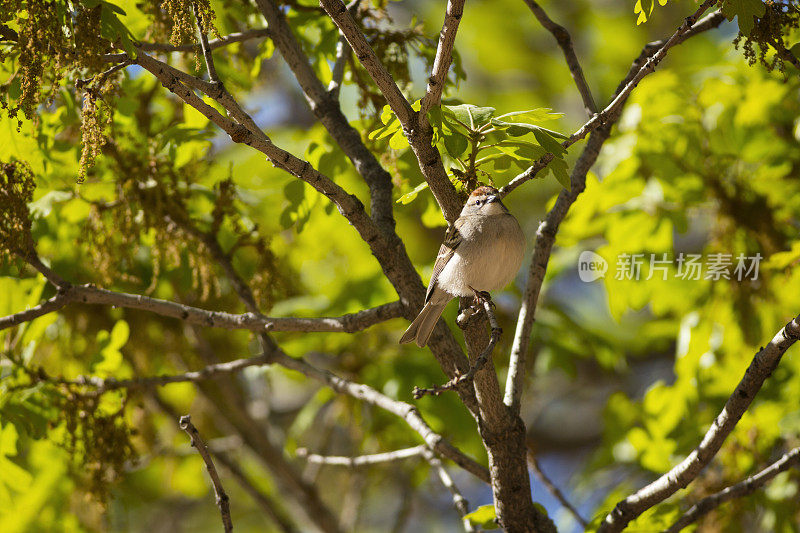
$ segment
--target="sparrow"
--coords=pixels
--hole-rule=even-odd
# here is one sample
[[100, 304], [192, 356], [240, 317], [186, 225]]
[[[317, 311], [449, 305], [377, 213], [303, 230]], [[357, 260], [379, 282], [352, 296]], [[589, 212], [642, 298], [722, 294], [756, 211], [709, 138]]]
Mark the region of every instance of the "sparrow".
[[488, 186], [480, 186], [471, 193], [458, 218], [448, 229], [434, 265], [433, 272], [427, 291], [424, 306], [400, 339], [400, 344], [415, 341], [420, 348], [427, 344], [435, 325], [447, 304], [452, 298], [473, 295], [478, 299], [485, 297], [484, 293], [502, 289], [514, 278], [521, 265], [526, 243], [524, 235], [517, 220], [502, 203], [498, 190]]

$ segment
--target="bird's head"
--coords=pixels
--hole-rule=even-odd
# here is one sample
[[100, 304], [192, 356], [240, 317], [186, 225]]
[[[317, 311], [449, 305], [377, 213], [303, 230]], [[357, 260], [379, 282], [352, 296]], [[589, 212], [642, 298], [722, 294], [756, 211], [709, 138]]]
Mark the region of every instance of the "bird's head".
[[475, 189], [470, 195], [462, 211], [461, 216], [478, 215], [478, 214], [488, 216], [508, 213], [508, 211], [502, 203], [500, 197], [499, 191], [493, 187], [487, 186], [482, 186]]

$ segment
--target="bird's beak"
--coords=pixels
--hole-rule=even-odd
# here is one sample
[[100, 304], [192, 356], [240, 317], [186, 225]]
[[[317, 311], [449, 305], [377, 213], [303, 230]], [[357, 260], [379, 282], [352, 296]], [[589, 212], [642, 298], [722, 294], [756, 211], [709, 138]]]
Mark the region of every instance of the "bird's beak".
[[487, 197], [486, 202], [489, 203], [500, 202], [500, 197], [496, 195], [491, 195]]

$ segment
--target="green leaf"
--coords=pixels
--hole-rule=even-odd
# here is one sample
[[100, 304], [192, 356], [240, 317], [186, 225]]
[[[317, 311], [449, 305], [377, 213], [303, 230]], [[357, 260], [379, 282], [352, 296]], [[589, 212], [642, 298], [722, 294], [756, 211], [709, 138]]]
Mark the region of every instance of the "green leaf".
[[52, 190], [37, 200], [28, 205], [31, 213], [34, 218], [43, 218], [48, 216], [52, 211], [54, 204], [63, 203], [73, 198], [73, 194], [68, 191]]
[[450, 156], [457, 159], [467, 150], [468, 144], [468, 139], [459, 133], [453, 133], [444, 137], [445, 148]]
[[518, 120], [524, 120], [536, 123], [537, 122], [542, 122], [556, 120], [564, 116], [564, 113], [553, 113], [550, 108], [538, 108], [530, 110], [510, 112], [497, 117], [497, 120], [514, 117]]
[[393, 119], [397, 119], [388, 104], [384, 106], [380, 117], [382, 123], [386, 125]]
[[765, 13], [765, 4], [760, 0], [726, 0], [723, 4], [721, 10], [724, 16], [730, 21], [737, 17], [739, 29], [743, 35], [750, 35], [755, 25], [754, 17], [762, 17]]
[[403, 133], [402, 129], [398, 129], [389, 139], [389, 145], [392, 149], [399, 150], [404, 148], [408, 146], [408, 142], [406, 138]]
[[428, 187], [428, 182], [423, 182], [420, 184], [411, 191], [401, 196], [396, 202], [405, 205], [409, 203], [414, 200], [421, 191]]
[[495, 521], [496, 517], [494, 505], [488, 504], [490, 505], [484, 505], [464, 516], [465, 519], [469, 520], [472, 525], [478, 528], [485, 529], [497, 529], [499, 527]]
[[469, 128], [474, 130], [489, 122], [495, 112], [495, 108], [489, 107], [480, 107], [469, 104], [462, 104], [454, 106], [442, 106], [445, 110], [450, 112], [455, 118]]
[[654, 0], [637, 0], [637, 1], [634, 7], [634, 13], [639, 15], [636, 24], [639, 25], [647, 21], [653, 10], [654, 6]]
[[392, 118], [389, 123], [378, 129], [371, 132], [368, 136], [370, 140], [379, 140], [386, 137], [392, 135], [400, 129], [400, 124], [398, 120]]
[[568, 166], [565, 160], [556, 157], [547, 165], [546, 169], [550, 170], [561, 185], [568, 190], [570, 190], [571, 184], [570, 178], [568, 170]]
[[290, 180], [284, 188], [284, 195], [294, 207], [298, 205], [305, 199], [305, 191], [304, 182], [300, 180]]
[[125, 11], [118, 6], [102, 0], [101, 20], [100, 22], [101, 36], [112, 43], [117, 44], [131, 57], [136, 57], [136, 49], [133, 43], [133, 36], [126, 26], [119, 20], [118, 15], [125, 15]]
[[557, 157], [562, 157], [566, 150], [553, 136], [551, 131], [540, 127], [534, 126], [533, 133], [538, 143], [549, 152], [553, 154]]

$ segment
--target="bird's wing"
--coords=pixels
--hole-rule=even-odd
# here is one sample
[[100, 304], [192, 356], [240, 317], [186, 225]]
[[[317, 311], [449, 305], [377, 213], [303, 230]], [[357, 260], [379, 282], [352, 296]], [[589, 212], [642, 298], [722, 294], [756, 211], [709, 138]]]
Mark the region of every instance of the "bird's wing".
[[462, 241], [462, 236], [459, 230], [461, 225], [459, 220], [458, 219], [455, 224], [450, 226], [446, 232], [444, 241], [440, 247], [433, 269], [432, 276], [426, 294], [425, 303], [429, 301], [434, 290], [437, 284], [439, 275], [442, 271], [448, 262], [453, 256], [456, 249]]

